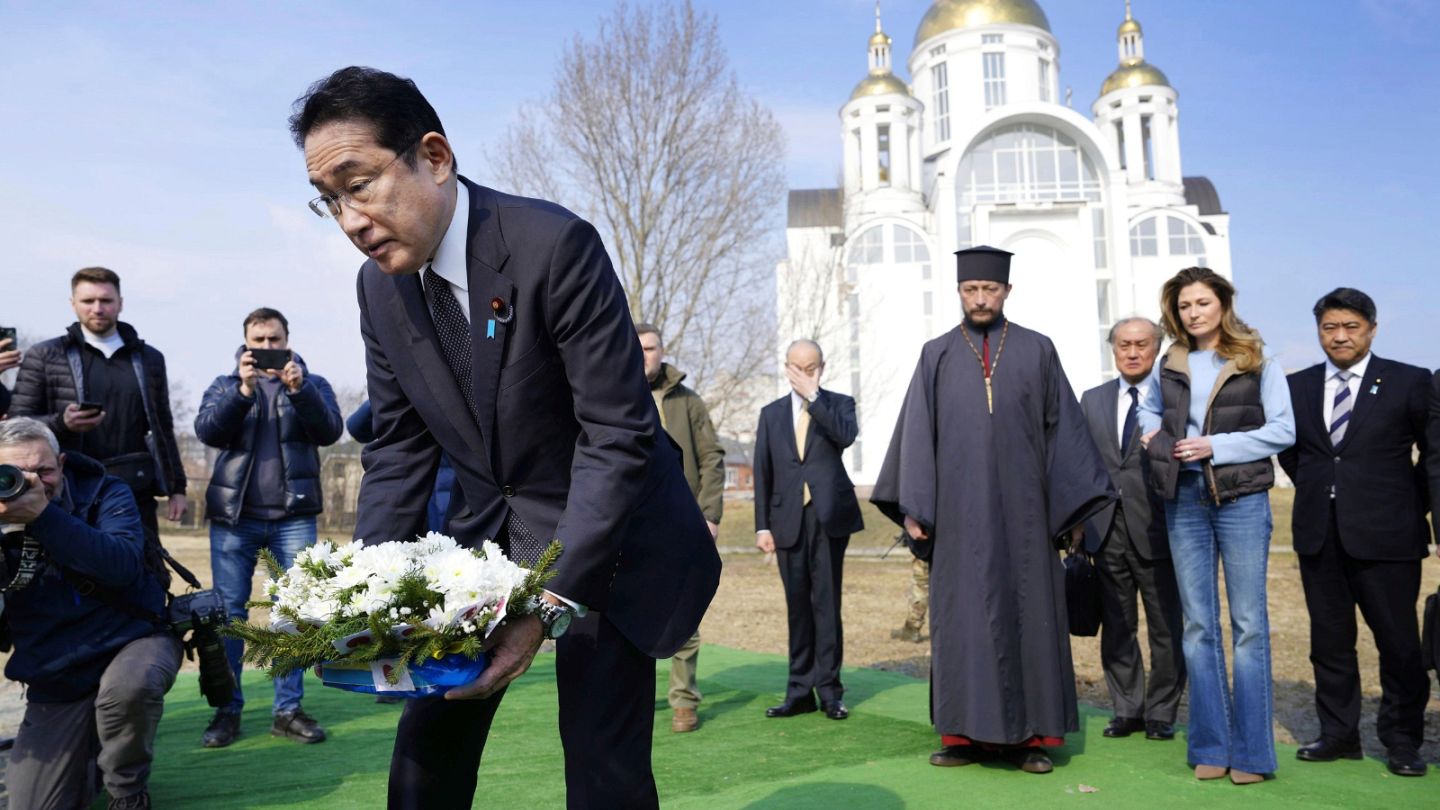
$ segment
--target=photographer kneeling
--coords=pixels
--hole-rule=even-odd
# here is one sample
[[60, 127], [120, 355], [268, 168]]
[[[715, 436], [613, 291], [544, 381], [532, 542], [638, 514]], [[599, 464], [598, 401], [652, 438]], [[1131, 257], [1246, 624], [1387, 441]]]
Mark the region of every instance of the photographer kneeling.
[[174, 682], [181, 662], [182, 645], [163, 623], [139, 617], [165, 614], [165, 590], [144, 562], [144, 530], [133, 494], [121, 480], [107, 476], [100, 463], [77, 453], [61, 454], [54, 434], [37, 419], [19, 418], [0, 422], [0, 466], [0, 498], [0, 527], [4, 532], [3, 626], [14, 648], [4, 675], [27, 685], [25, 716], [10, 756], [6, 778], [11, 807], [31, 809], [88, 807], [97, 794], [96, 767], [111, 798], [109, 808], [150, 808], [147, 786], [164, 697]]

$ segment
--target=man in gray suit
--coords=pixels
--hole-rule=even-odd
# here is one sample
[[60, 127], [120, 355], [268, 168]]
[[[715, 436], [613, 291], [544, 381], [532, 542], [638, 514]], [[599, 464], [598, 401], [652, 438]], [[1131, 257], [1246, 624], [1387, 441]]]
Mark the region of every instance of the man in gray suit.
[[[1124, 737], [1142, 730], [1152, 740], [1171, 740], [1179, 700], [1185, 686], [1185, 667], [1176, 631], [1181, 625], [1181, 609], [1168, 547], [1164, 508], [1146, 484], [1148, 462], [1140, 445], [1136, 410], [1148, 387], [1162, 337], [1160, 327], [1147, 319], [1133, 316], [1114, 325], [1108, 338], [1120, 377], [1084, 392], [1081, 403], [1090, 432], [1120, 496], [1113, 522], [1107, 509], [1086, 527], [1092, 541], [1110, 525], [1098, 565], [1102, 586], [1102, 664], [1116, 714], [1103, 733], [1107, 737]], [[1151, 668], [1148, 684], [1138, 639], [1137, 593], [1144, 605], [1148, 629]]]

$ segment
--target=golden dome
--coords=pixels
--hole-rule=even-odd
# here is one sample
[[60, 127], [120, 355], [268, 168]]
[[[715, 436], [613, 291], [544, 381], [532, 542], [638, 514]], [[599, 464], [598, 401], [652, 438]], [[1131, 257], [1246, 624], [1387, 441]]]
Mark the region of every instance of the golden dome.
[[892, 40], [888, 35], [881, 31], [878, 31], [873, 34], [869, 40], [869, 46], [873, 47], [878, 46], [887, 46], [891, 44]]
[[1133, 33], [1138, 34], [1142, 33], [1140, 23], [1132, 18], [1127, 18], [1120, 26], [1118, 30], [1118, 35], [1123, 37], [1127, 34]]
[[893, 74], [888, 72], [880, 75], [873, 74], [866, 77], [855, 88], [850, 98], [851, 101], [864, 97], [891, 94], [909, 95], [909, 89], [907, 85]]
[[1119, 67], [1107, 77], [1102, 87], [1101, 96], [1107, 95], [1113, 91], [1124, 88], [1147, 86], [1171, 86], [1167, 78], [1161, 70], [1145, 61], [1132, 65]]
[[947, 31], [998, 23], [1028, 24], [1050, 32], [1048, 18], [1035, 0], [936, 0], [923, 17], [916, 34], [915, 42], [919, 44]]

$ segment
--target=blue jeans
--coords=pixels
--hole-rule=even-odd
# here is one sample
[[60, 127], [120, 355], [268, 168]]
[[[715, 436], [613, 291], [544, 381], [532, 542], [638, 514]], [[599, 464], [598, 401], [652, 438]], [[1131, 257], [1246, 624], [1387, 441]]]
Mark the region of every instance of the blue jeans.
[[[1273, 773], [1277, 767], [1273, 736], [1273, 705], [1266, 580], [1272, 521], [1268, 493], [1251, 494], [1216, 506], [1202, 473], [1185, 471], [1180, 474], [1176, 498], [1165, 503], [1170, 548], [1184, 615], [1183, 652], [1190, 682], [1188, 752], [1191, 765], [1208, 765], [1260, 774]], [[1231, 624], [1234, 679], [1233, 690], [1227, 677], [1221, 625], [1217, 559], [1223, 562]]]
[[[290, 568], [300, 550], [314, 544], [317, 538], [316, 519], [312, 515], [272, 520], [240, 518], [233, 527], [211, 522], [210, 529], [212, 574], [215, 587], [220, 591], [228, 614], [233, 620], [244, 621], [249, 618], [245, 604], [250, 598], [252, 580], [260, 549], [268, 548], [283, 568]], [[275, 713], [293, 711], [299, 708], [303, 694], [303, 670], [274, 679], [274, 698], [273, 709]], [[224, 641], [227, 656], [236, 680], [236, 688], [231, 703], [221, 711], [239, 714], [243, 707], [244, 700], [240, 684], [242, 665], [243, 641], [226, 637]]]

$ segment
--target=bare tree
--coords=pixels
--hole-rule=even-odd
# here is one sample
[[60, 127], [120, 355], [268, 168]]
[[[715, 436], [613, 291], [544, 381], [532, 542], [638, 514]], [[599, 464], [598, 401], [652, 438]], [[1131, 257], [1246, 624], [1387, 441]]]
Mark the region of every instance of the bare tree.
[[562, 58], [552, 93], [506, 133], [496, 161], [497, 172], [520, 191], [560, 201], [592, 221], [604, 237], [626, 290], [632, 318], [660, 325], [670, 354], [686, 363], [692, 382], [707, 396], [722, 431], [747, 382], [753, 381], [774, 348], [765, 295], [773, 289], [768, 257], [778, 252], [769, 237], [784, 187], [782, 129], [771, 113], [738, 87], [711, 15], [698, 13], [688, 1], [651, 10], [619, 3], [590, 40], [578, 35]]

